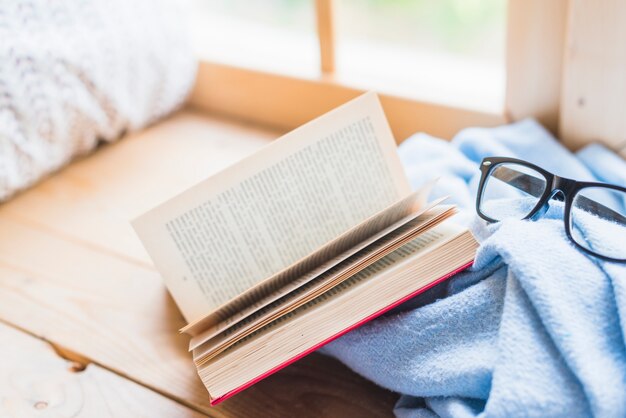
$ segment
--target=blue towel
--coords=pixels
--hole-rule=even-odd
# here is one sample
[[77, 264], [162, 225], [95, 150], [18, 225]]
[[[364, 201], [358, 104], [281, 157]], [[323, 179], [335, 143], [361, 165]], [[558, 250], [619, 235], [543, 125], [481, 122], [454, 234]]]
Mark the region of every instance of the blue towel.
[[[481, 243], [474, 266], [447, 282], [446, 297], [420, 307], [409, 304], [348, 334], [325, 347], [322, 351], [337, 358], [359, 373], [384, 387], [403, 394], [394, 409], [400, 418], [429, 417], [626, 417], [626, 265], [601, 261], [578, 250], [566, 237], [562, 217], [563, 206], [555, 202], [539, 221], [508, 220], [498, 224], [487, 224], [475, 215], [474, 205], [479, 176], [478, 164], [485, 156], [510, 156], [527, 160], [559, 175], [579, 180], [602, 181], [626, 185], [626, 162], [599, 144], [587, 147], [574, 156], [534, 120], [526, 121], [491, 129], [475, 128], [464, 130], [449, 143], [420, 133], [401, 144], [400, 154], [413, 187], [418, 187], [433, 177], [440, 176], [435, 195], [449, 195], [462, 210], [459, 220], [468, 224]], [[626, 235], [607, 236], [604, 245], [626, 247]]]

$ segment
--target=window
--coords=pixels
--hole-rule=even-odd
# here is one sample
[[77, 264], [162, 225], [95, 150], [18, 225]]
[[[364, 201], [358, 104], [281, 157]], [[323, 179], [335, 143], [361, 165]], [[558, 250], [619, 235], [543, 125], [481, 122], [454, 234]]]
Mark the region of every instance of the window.
[[395, 94], [470, 108], [492, 110], [502, 108], [504, 88], [504, 57], [506, 6], [505, 0], [338, 0], [336, 4], [337, 73], [342, 81]]
[[190, 4], [190, 26], [193, 42], [200, 57], [228, 64], [276, 72], [289, 75], [310, 76], [317, 74], [319, 66], [318, 45], [315, 22], [314, 0], [192, 0]]
[[[352, 87], [377, 90], [398, 95], [471, 108], [491, 110], [502, 107], [504, 84], [504, 40], [505, 0], [341, 0], [334, 3], [333, 13], [336, 55], [334, 72], [336, 81]], [[297, 76], [314, 77], [320, 72], [320, 65], [314, 0], [266, 0], [253, 2], [240, 0], [194, 0], [191, 27], [198, 52], [204, 58], [230, 64]]]
[[558, 121], [561, 67], [567, 0], [261, 0], [253, 2], [240, 0], [187, 0], [191, 7], [191, 31], [201, 62], [198, 86], [192, 99], [193, 105], [249, 121], [290, 129], [367, 90], [378, 90], [395, 135], [401, 140], [417, 130], [448, 138], [466, 126], [501, 124], [511, 117], [537, 116], [551, 129]]

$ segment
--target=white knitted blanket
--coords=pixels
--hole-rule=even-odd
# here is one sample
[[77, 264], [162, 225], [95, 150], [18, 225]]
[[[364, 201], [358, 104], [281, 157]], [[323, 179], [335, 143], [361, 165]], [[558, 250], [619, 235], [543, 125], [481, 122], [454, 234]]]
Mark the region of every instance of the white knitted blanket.
[[62, 166], [75, 156], [89, 152], [101, 141], [114, 141], [124, 133], [141, 128], [172, 111], [183, 102], [195, 79], [196, 63], [182, 23], [182, 16], [174, 3], [163, 0], [62, 0], [55, 1], [33, 0], [0, 0], [0, 201]]

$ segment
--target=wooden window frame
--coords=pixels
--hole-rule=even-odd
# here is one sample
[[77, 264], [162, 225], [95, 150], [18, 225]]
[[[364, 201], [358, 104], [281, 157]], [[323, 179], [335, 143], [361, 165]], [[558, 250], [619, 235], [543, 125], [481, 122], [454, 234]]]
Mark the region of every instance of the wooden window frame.
[[[380, 93], [381, 101], [388, 117], [393, 133], [399, 142], [418, 131], [449, 139], [461, 129], [471, 126], [493, 126], [530, 116], [535, 117], [556, 134], [558, 128], [563, 54], [568, 0], [508, 0], [507, 9], [506, 76], [505, 99], [501, 109], [489, 111], [471, 109]], [[320, 51], [320, 70], [318, 76], [296, 77], [204, 60], [200, 62], [196, 84], [190, 99], [190, 105], [208, 112], [238, 119], [243, 122], [262, 125], [288, 131], [365, 92], [365, 90], [345, 85], [333, 79], [334, 61], [333, 0], [315, 0]]]

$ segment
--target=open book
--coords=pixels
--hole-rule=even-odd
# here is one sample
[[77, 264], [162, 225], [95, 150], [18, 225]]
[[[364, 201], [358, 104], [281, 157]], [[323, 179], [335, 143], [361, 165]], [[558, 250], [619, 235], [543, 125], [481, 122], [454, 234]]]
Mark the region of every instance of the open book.
[[182, 330], [191, 336], [190, 346], [196, 366], [214, 404], [242, 390], [346, 332], [423, 291], [471, 264], [477, 245], [469, 231], [447, 220], [456, 209], [439, 201], [427, 203], [428, 187], [412, 192], [396, 152], [396, 146], [377, 96], [370, 92], [289, 133], [253, 155], [211, 177], [136, 219], [133, 225], [188, 323]]

